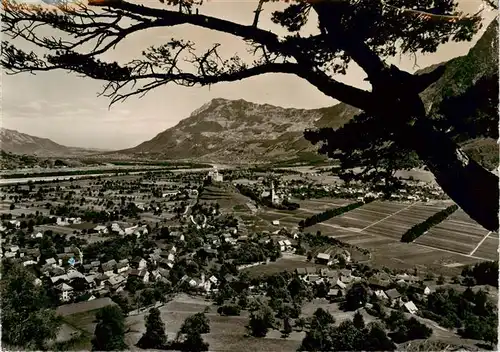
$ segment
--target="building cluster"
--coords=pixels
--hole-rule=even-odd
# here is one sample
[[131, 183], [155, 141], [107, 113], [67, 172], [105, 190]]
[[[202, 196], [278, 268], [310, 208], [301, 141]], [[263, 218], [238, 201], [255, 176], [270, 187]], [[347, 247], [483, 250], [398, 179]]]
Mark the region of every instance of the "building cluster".
[[207, 179], [212, 182], [223, 182], [223, 175], [219, 173], [217, 168], [215, 165], [212, 170], [208, 172]]

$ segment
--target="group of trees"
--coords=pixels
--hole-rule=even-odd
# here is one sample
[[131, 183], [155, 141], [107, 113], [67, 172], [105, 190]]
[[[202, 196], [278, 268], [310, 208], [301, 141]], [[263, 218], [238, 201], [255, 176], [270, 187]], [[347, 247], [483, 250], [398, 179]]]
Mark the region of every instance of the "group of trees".
[[273, 311], [267, 304], [262, 302], [258, 302], [258, 305], [252, 309], [248, 325], [248, 328], [252, 336], [259, 337], [265, 337], [268, 331], [276, 327], [275, 313]]
[[472, 266], [468, 266], [464, 268], [461, 275], [467, 279], [469, 278], [473, 280], [475, 284], [480, 285], [489, 285], [494, 287], [498, 287], [498, 281], [499, 261], [497, 260], [495, 261], [488, 261], [475, 264]]
[[433, 330], [425, 325], [426, 324], [421, 323], [414, 317], [407, 319], [404, 314], [400, 311], [392, 311], [391, 314], [385, 317], [385, 323], [387, 327], [391, 332], [389, 335], [394, 342], [398, 343], [402, 343], [410, 340], [421, 339], [425, 339], [429, 338], [433, 334]]
[[55, 338], [61, 324], [61, 320], [56, 316], [55, 312], [50, 305], [50, 300], [43, 286], [35, 284], [35, 276], [25, 268], [16, 264], [12, 265], [2, 262], [2, 277], [0, 286], [2, 307], [2, 334], [1, 338], [5, 348], [14, 350], [19, 349], [42, 350], [48, 348], [47, 343]]
[[423, 234], [431, 228], [437, 225], [443, 221], [456, 211], [459, 207], [455, 204], [450, 206], [433, 215], [424, 221], [420, 223], [413, 226], [404, 233], [401, 238], [401, 242], [406, 242], [408, 243], [413, 241]]
[[357, 208], [367, 203], [365, 202], [357, 202], [355, 203], [349, 204], [345, 206], [326, 210], [326, 211], [313, 215], [299, 222], [299, 228], [303, 229], [314, 225], [321, 222], [325, 221], [331, 218], [352, 210]]
[[126, 258], [133, 257], [144, 257], [147, 252], [152, 248], [156, 248], [156, 244], [151, 240], [142, 236], [138, 239], [135, 235], [129, 235], [112, 239], [111, 240], [101, 241], [90, 244], [83, 249], [84, 255], [87, 258], [99, 258], [102, 262], [114, 259], [117, 261]]
[[248, 264], [266, 261], [267, 257], [272, 261], [274, 261], [281, 256], [279, 244], [272, 240], [265, 244], [261, 244], [257, 242], [253, 242], [249, 241], [242, 243], [241, 247], [235, 248], [231, 248], [225, 256], [228, 259], [234, 259], [233, 263], [236, 265]]
[[328, 312], [320, 308], [314, 314], [312, 318], [310, 328], [303, 340], [299, 350], [302, 351], [394, 351], [396, 348], [395, 344], [388, 338], [383, 328], [377, 323], [366, 325], [360, 312], [356, 313], [353, 320], [348, 320], [344, 321], [337, 326], [335, 325], [335, 318]]
[[425, 316], [437, 322], [444, 327], [461, 329], [460, 332], [464, 337], [483, 340], [490, 343], [495, 344], [497, 340], [497, 331], [498, 319], [497, 308], [493, 303], [489, 301], [487, 293], [481, 290], [475, 293], [471, 288], [467, 288], [462, 294], [451, 288], [449, 289], [439, 289], [428, 296], [426, 306], [423, 312]]

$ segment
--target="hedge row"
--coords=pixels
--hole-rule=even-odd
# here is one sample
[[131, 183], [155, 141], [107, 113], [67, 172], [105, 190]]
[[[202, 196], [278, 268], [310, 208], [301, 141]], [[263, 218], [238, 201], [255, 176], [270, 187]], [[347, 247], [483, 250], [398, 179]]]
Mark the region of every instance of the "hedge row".
[[331, 218], [352, 210], [357, 208], [371, 201], [373, 200], [365, 202], [358, 202], [354, 203], [341, 207], [337, 208], [329, 209], [321, 213], [315, 214], [299, 222], [299, 227], [304, 228], [312, 226], [316, 224], [327, 220]]
[[454, 204], [439, 212], [433, 215], [423, 222], [415, 225], [403, 234], [401, 238], [401, 242], [405, 242], [408, 243], [413, 241], [423, 234], [431, 228], [437, 225], [443, 221], [457, 210], [458, 206]]

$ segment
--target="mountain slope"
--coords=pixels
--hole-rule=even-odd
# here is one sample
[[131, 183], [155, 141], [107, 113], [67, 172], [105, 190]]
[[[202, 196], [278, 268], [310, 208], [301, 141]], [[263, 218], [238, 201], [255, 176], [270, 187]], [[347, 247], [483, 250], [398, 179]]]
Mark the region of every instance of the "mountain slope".
[[[358, 113], [357, 109], [342, 103], [327, 108], [307, 110], [303, 109], [290, 109], [238, 100], [214, 99], [193, 112], [189, 117], [181, 121], [177, 125], [162, 132], [152, 139], [132, 148], [117, 153], [151, 158], [174, 159], [196, 159], [208, 162], [238, 163], [261, 162], [294, 159], [298, 156], [311, 157], [316, 153], [316, 148], [303, 138], [303, 131], [308, 128], [321, 127], [329, 127], [338, 128]], [[417, 74], [429, 72], [445, 64], [444, 75], [421, 94], [424, 104], [433, 114], [445, 96], [456, 96], [461, 94], [480, 78], [497, 73], [498, 63], [498, 34], [496, 20], [487, 29], [481, 38], [466, 56], [453, 59], [447, 62], [420, 70]], [[490, 156], [483, 157], [481, 149], [487, 153], [495, 150], [487, 138], [479, 143], [465, 144], [474, 146], [474, 155], [479, 155], [480, 159], [491, 159]]]
[[150, 157], [155, 156], [172, 159], [201, 158], [206, 161], [243, 162], [253, 162], [262, 161], [263, 157], [267, 160], [280, 160], [295, 157], [298, 153], [313, 151], [312, 145], [303, 138], [303, 131], [309, 127], [328, 125], [338, 127], [350, 119], [356, 110], [349, 106], [342, 104], [327, 108], [309, 110], [301, 109], [290, 109], [264, 104], [257, 104], [241, 100], [230, 100], [218, 98], [213, 100], [196, 110], [187, 118], [153, 138], [135, 147], [121, 152], [126, 153], [140, 154]]
[[54, 142], [50, 139], [38, 137], [22, 133], [15, 130], [0, 128], [0, 150], [15, 154], [23, 154], [41, 156], [47, 157], [52, 156], [72, 156], [96, 153], [96, 151], [88, 149], [64, 146]]

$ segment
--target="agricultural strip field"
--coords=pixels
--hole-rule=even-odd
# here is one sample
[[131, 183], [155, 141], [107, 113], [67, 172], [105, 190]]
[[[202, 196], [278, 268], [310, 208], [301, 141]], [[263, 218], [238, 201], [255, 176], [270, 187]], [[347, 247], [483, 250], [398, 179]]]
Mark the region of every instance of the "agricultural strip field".
[[367, 227], [399, 212], [410, 206], [409, 204], [376, 201], [364, 205], [360, 207], [336, 217], [329, 219], [322, 224], [348, 229], [355, 231], [360, 231]]
[[490, 233], [475, 222], [463, 211], [459, 209], [446, 220], [430, 229], [428, 232], [418, 238], [415, 243], [432, 247], [448, 250], [466, 255], [492, 260], [498, 259], [498, 248], [499, 242], [497, 233]]
[[399, 241], [404, 233], [413, 226], [424, 221], [431, 216], [445, 208], [444, 206], [440, 206], [421, 204], [415, 204], [411, 206], [403, 208], [403, 209], [382, 221], [368, 226], [370, 227], [365, 228], [363, 232], [390, 238]]
[[447, 271], [460, 271], [462, 266], [480, 261], [497, 259], [498, 233], [490, 233], [470, 218], [463, 211], [459, 209], [447, 219], [421, 236], [413, 243], [405, 244], [400, 242], [402, 234], [413, 226], [424, 221], [431, 216], [447, 207], [449, 202], [421, 203], [408, 204], [395, 202], [381, 201], [375, 201], [306, 229], [312, 234], [319, 230], [324, 235], [336, 238], [346, 243], [370, 250], [373, 255], [371, 260], [379, 264], [408, 269], [417, 266], [440, 269]]

